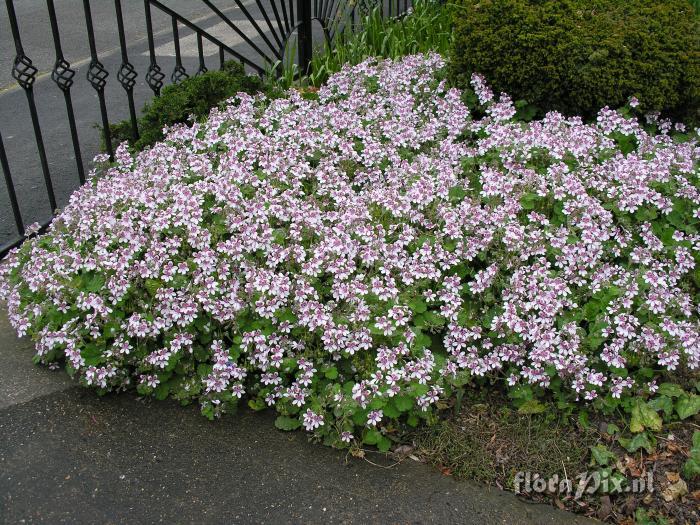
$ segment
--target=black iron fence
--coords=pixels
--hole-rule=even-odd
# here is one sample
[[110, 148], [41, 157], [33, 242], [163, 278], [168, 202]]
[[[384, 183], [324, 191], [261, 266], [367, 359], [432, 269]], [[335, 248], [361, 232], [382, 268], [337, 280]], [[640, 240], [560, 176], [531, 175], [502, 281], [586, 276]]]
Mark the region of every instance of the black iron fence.
[[[35, 176], [34, 171], [40, 171], [49, 207], [38, 222], [43, 227], [47, 226], [60, 203], [55, 190], [56, 175], [50, 167], [68, 159], [74, 167], [61, 170], [60, 186], [65, 195], [84, 182], [88, 160], [96, 153], [95, 126], [78, 116], [96, 101], [99, 110], [98, 125], [107, 154], [113, 156], [109, 122], [111, 113], [118, 113], [126, 106], [133, 136], [138, 137], [137, 89], [144, 88], [157, 97], [167, 82], [178, 83], [192, 75], [204, 74], [210, 67], [222, 67], [227, 59], [239, 60], [248, 71], [261, 75], [272, 72], [285, 60], [296, 60], [300, 72], [308, 72], [314, 41], [332, 45], [337, 34], [357, 27], [360, 17], [376, 5], [387, 16], [399, 15], [409, 8], [410, 0], [219, 0], [189, 0], [188, 8], [200, 8], [198, 17], [181, 13], [165, 0], [44, 0], [53, 52], [53, 64], [49, 71], [41, 72], [23, 43], [22, 26], [37, 23], [18, 16], [14, 0], [5, 0], [9, 27], [14, 49], [13, 57], [1, 57], [26, 99], [28, 119], [18, 122], [11, 116], [6, 123], [0, 110], [0, 167], [3, 172], [6, 194], [0, 201], [0, 217], [7, 223], [0, 233], [0, 257], [24, 240], [27, 214], [33, 219], [40, 215], [36, 209], [38, 187], [25, 184], [25, 178]], [[84, 25], [88, 57], [73, 66], [64, 53], [60, 21], [56, 4], [69, 12], [71, 26]], [[58, 118], [56, 104], [51, 104], [52, 126], [43, 129], [35, 88], [38, 80], [49, 75], [61, 94], [65, 108]], [[99, 8], [99, 24], [116, 32], [118, 44], [111, 66], [105, 65], [105, 53], [99, 53], [93, 9]], [[141, 39], [130, 40], [124, 14], [138, 8], [143, 15], [129, 18], [143, 24]], [[14, 142], [22, 146], [19, 157], [13, 158], [3, 139], [3, 129], [12, 124]], [[108, 88], [113, 73], [127, 100], [111, 100]], [[164, 65], [158, 49], [171, 44], [174, 51], [169, 68]], [[77, 87], [82, 72], [93, 97], [81, 86], [79, 106], [74, 103], [74, 91]], [[182, 40], [187, 38], [194, 50], [190, 55], [190, 64], [184, 63]], [[58, 127], [67, 128], [70, 140], [55, 146]], [[11, 95], [11, 88], [0, 89], [0, 103]], [[45, 131], [53, 135], [48, 144], [55, 147], [48, 152]], [[139, 40], [146, 46], [139, 54]], [[139, 100], [148, 98], [139, 91]], [[138, 60], [132, 60], [133, 53], [138, 53]], [[82, 146], [89, 141], [87, 153]], [[31, 141], [36, 148], [27, 149]], [[158, 31], [157, 23], [166, 28]], [[18, 192], [18, 181], [24, 190]], [[14, 100], [5, 107], [18, 103]]]

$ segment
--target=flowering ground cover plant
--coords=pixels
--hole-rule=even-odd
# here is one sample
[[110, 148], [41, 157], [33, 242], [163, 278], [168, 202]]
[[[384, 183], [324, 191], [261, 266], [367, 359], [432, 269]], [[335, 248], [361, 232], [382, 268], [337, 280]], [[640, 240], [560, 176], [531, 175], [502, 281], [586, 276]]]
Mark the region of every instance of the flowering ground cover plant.
[[[433, 417], [442, 400], [470, 382], [504, 380], [525, 409], [535, 410], [537, 392], [552, 392], [563, 406], [571, 400], [590, 401], [605, 409], [625, 408], [631, 412], [633, 432], [660, 427], [660, 410], [681, 419], [699, 411], [699, 396], [686, 391], [700, 364], [697, 261], [700, 245], [697, 135], [670, 138], [671, 123], [650, 119], [649, 127], [622, 113], [603, 108], [595, 126], [550, 112], [545, 119], [527, 124], [515, 120], [516, 109], [505, 94], [496, 99], [480, 76], [472, 79], [486, 116], [473, 120], [458, 91], [445, 85], [443, 58], [434, 54], [393, 61], [368, 61], [337, 73], [312, 97], [291, 90], [287, 98], [270, 101], [242, 94], [203, 123], [172, 128], [164, 141], [134, 157], [122, 146], [115, 161], [76, 193], [45, 235], [34, 237], [7, 257], [0, 269], [0, 295], [7, 300], [12, 326], [35, 339], [39, 362], [64, 361], [69, 373], [102, 392], [134, 387], [141, 394], [201, 403], [203, 414], [214, 418], [246, 397], [251, 408], [276, 407], [280, 429], [304, 428], [334, 445], [362, 442], [387, 450], [398, 421], [413, 425]], [[670, 371], [688, 371], [683, 387], [658, 381]]]

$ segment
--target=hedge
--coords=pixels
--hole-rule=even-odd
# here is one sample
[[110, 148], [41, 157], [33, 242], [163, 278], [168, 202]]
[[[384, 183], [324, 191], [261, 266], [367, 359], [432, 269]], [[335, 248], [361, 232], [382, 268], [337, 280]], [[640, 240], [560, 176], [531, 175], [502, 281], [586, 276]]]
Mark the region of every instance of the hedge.
[[508, 92], [515, 100], [523, 99], [536, 106], [541, 114], [549, 110], [591, 118], [604, 106], [621, 107], [632, 97], [639, 99], [642, 111], [657, 111], [690, 124], [697, 124], [700, 104], [700, 20], [687, 0], [480, 0], [457, 0], [454, 9], [454, 38], [451, 53], [451, 78], [458, 87], [468, 88], [472, 73], [481, 73], [496, 92]]

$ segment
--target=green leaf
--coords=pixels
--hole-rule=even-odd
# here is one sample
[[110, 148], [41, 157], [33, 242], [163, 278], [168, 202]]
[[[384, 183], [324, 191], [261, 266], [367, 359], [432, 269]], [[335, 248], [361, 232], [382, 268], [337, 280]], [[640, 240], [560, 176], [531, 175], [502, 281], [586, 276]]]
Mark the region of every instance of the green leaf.
[[662, 427], [662, 419], [654, 409], [654, 408], [641, 400], [637, 400], [632, 409], [632, 415], [630, 423], [630, 431], [634, 433], [642, 432], [646, 428], [656, 431], [660, 431]]
[[87, 366], [95, 366], [100, 364], [104, 361], [103, 352], [104, 348], [94, 344], [90, 343], [80, 350], [81, 355], [84, 359]]
[[421, 332], [416, 335], [415, 339], [413, 342], [414, 348], [419, 349], [428, 348], [432, 345], [432, 341], [431, 337], [427, 334]]
[[213, 365], [206, 363], [202, 363], [197, 366], [197, 373], [200, 378], [202, 378], [206, 377], [213, 372]]
[[337, 378], [339, 374], [337, 368], [335, 367], [331, 367], [324, 373], [325, 377], [331, 380], [333, 380]]
[[617, 456], [604, 445], [598, 444], [590, 447], [591, 455], [593, 461], [598, 465], [603, 466], [607, 466], [611, 461], [614, 462]]
[[676, 401], [676, 411], [681, 419], [685, 419], [694, 415], [700, 412], [700, 396], [693, 394], [688, 395], [684, 394]]
[[89, 358], [98, 357], [102, 356], [103, 349], [95, 344], [89, 343], [81, 349], [80, 353], [83, 358]]
[[366, 433], [363, 439], [363, 443], [370, 445], [376, 445], [383, 437], [379, 431], [375, 429], [369, 429]]
[[108, 321], [103, 327], [102, 333], [104, 338], [115, 337], [119, 332], [121, 328], [121, 323], [114, 321]]
[[213, 420], [215, 416], [214, 415], [214, 409], [212, 405], [210, 404], [209, 404], [202, 406], [201, 413], [210, 420]]
[[529, 415], [542, 413], [546, 410], [546, 406], [535, 399], [530, 399], [523, 402], [518, 409], [519, 414]]
[[659, 385], [657, 393], [660, 395], [664, 395], [670, 397], [678, 397], [682, 396], [685, 392], [681, 387], [676, 384], [672, 383], [663, 383]]
[[387, 452], [390, 450], [392, 441], [383, 435], [380, 440], [379, 440], [377, 444], [377, 448], [382, 452]]
[[286, 308], [276, 311], [275, 315], [280, 322], [289, 322], [293, 324], [297, 322], [298, 320], [297, 316], [293, 312], [290, 308]]
[[103, 289], [105, 282], [104, 277], [99, 274], [87, 274], [82, 277], [82, 287], [85, 291], [92, 292], [98, 292]]
[[408, 304], [409, 308], [415, 313], [419, 314], [427, 311], [427, 305], [422, 297], [414, 297]]
[[424, 395], [427, 394], [428, 390], [429, 390], [429, 386], [425, 384], [421, 384], [416, 382], [410, 384], [413, 388], [414, 395], [415, 397], [419, 397]]
[[387, 402], [385, 398], [381, 397], [376, 397], [374, 398], [373, 398], [369, 405], [369, 409], [376, 410], [383, 409]]
[[364, 426], [367, 421], [367, 417], [369, 410], [367, 409], [357, 410], [352, 416], [352, 419], [355, 424], [359, 426]]
[[301, 422], [297, 419], [286, 416], [281, 415], [276, 418], [275, 423], [275, 427], [281, 430], [286, 431], [290, 431], [298, 429], [301, 425]]
[[253, 399], [248, 400], [248, 405], [252, 410], [256, 411], [260, 411], [266, 408], [266, 405], [263, 399], [257, 398]]
[[450, 189], [448, 194], [451, 201], [454, 202], [461, 202], [467, 194], [466, 190], [460, 186], [455, 186]]
[[632, 135], [626, 135], [617, 131], [610, 134], [611, 137], [617, 144], [621, 152], [626, 155], [634, 151], [637, 147], [637, 142], [636, 138]]
[[691, 458], [686, 461], [683, 467], [683, 474], [686, 479], [690, 480], [700, 477], [700, 459]]
[[648, 404], [655, 410], [658, 411], [663, 410], [666, 416], [671, 416], [674, 408], [672, 399], [667, 396], [663, 395], [650, 400]]
[[155, 296], [159, 288], [163, 287], [163, 282], [159, 280], [155, 279], [146, 279], [144, 285], [146, 289], [151, 296]]
[[608, 423], [606, 428], [606, 432], [607, 434], [612, 436], [619, 433], [620, 429], [616, 424], [612, 423]]
[[396, 418], [400, 416], [400, 412], [393, 401], [394, 400], [392, 400], [384, 406], [383, 411], [384, 416], [388, 417], [389, 418]]
[[154, 394], [155, 398], [159, 400], [165, 400], [168, 396], [170, 389], [169, 383], [160, 383], [155, 389]]
[[657, 218], [658, 215], [655, 209], [650, 207], [639, 207], [634, 214], [637, 220], [643, 222], [649, 222]]
[[535, 208], [538, 197], [537, 194], [530, 192], [531, 193], [526, 193], [521, 197], [520, 202], [521, 205], [524, 210], [531, 210]]
[[637, 434], [632, 438], [619, 438], [618, 441], [628, 452], [633, 453], [641, 448], [645, 449], [647, 453], [653, 452], [654, 446], [650, 441], [647, 433], [644, 432]]
[[[591, 300], [584, 305], [583, 310], [583, 318], [592, 323], [595, 321], [602, 308], [600, 302], [596, 300]], [[596, 337], [600, 334], [595, 334]]]
[[445, 325], [447, 321], [445, 317], [435, 312], [431, 311], [428, 311], [423, 314], [427, 323], [432, 326], [441, 327]]
[[410, 396], [406, 395], [402, 395], [394, 397], [394, 403], [397, 409], [402, 412], [406, 412], [410, 410], [413, 406], [413, 400]]

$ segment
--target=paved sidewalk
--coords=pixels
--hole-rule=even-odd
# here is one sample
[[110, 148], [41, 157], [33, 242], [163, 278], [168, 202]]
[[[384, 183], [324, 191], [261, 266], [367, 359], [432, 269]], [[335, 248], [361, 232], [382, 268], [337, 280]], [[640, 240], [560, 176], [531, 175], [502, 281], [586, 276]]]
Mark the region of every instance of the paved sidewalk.
[[[255, 413], [245, 410], [210, 423], [193, 407], [181, 407], [172, 402], [148, 402], [127, 394], [100, 397], [67, 381], [63, 372], [53, 372], [31, 365], [31, 346], [14, 337], [0, 306], [0, 510], [0, 522], [7, 523], [341, 523], [540, 524], [594, 523], [550, 507], [525, 503], [512, 494], [454, 480], [412, 460], [384, 469], [321, 445], [310, 443], [303, 432], [284, 433], [274, 429], [272, 413]], [[379, 453], [370, 457], [375, 463], [388, 463]]]

